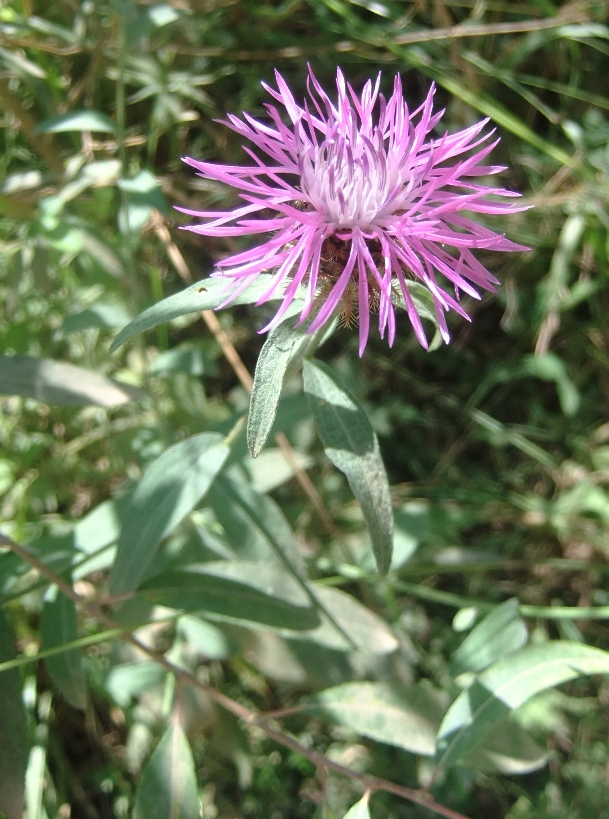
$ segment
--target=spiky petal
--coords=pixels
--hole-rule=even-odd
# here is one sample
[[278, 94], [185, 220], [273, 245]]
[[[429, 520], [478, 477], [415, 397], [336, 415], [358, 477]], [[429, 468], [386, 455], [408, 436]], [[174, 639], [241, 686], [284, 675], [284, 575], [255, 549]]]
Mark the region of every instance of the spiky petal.
[[[450, 308], [469, 319], [458, 300], [461, 291], [479, 299], [478, 288], [493, 291], [499, 282], [472, 253], [473, 248], [503, 251], [528, 250], [472, 220], [474, 214], [505, 214], [527, 209], [502, 200], [520, 195], [506, 189], [479, 184], [474, 178], [496, 174], [506, 168], [481, 164], [499, 140], [488, 142], [494, 131], [483, 132], [488, 119], [460, 131], [440, 137], [430, 136], [444, 113], [433, 111], [434, 86], [421, 106], [411, 113], [403, 96], [400, 78], [396, 75], [392, 95], [387, 101], [379, 91], [380, 79], [366, 83], [359, 98], [337, 69], [337, 103], [329, 98], [309, 68], [308, 91], [310, 101], [299, 106], [282, 76], [276, 71], [277, 90], [263, 85], [272, 97], [284, 107], [291, 124], [286, 125], [275, 106], [267, 103], [269, 122], [261, 122], [244, 113], [243, 120], [230, 114], [226, 125], [251, 142], [257, 152], [245, 147], [254, 164], [246, 166], [221, 165], [184, 158], [204, 178], [222, 182], [239, 190], [243, 205], [230, 212], [183, 211], [206, 221], [185, 229], [215, 237], [263, 234], [267, 238], [255, 247], [219, 261], [217, 274], [229, 282], [228, 302], [253, 282], [261, 272], [275, 272], [270, 285], [258, 303], [280, 297], [280, 308], [263, 332], [278, 324], [297, 295], [305, 294], [299, 323], [309, 320], [307, 330], [313, 332], [347, 307], [358, 316], [360, 356], [368, 340], [371, 312], [378, 315], [379, 334], [393, 344], [396, 326], [396, 302], [405, 307], [419, 342], [427, 348], [427, 340], [407, 282], [417, 279], [431, 292], [442, 337], [449, 342], [445, 314]], [[454, 295], [445, 290], [447, 280]]]

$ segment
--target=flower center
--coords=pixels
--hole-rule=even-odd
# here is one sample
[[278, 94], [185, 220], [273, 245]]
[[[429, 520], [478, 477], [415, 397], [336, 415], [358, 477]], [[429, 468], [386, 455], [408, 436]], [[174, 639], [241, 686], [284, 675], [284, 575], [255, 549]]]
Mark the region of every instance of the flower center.
[[327, 223], [337, 229], [358, 227], [365, 230], [378, 226], [379, 218], [393, 212], [403, 203], [406, 181], [399, 162], [388, 152], [382, 135], [377, 127], [369, 138], [358, 132], [347, 135], [336, 132], [328, 136], [322, 144], [303, 146], [301, 157], [301, 187], [312, 205]]

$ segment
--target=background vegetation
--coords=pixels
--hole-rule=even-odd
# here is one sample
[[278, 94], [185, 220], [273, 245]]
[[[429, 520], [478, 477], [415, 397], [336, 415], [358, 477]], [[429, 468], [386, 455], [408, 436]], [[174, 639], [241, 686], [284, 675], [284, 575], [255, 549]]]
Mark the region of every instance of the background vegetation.
[[[170, 2], [0, 0], [0, 254], [0, 443], [0, 595], [0, 808], [9, 818], [45, 819], [198, 816], [204, 819], [342, 817], [369, 786], [371, 817], [498, 816], [514, 819], [588, 819], [604, 815], [609, 797], [608, 702], [607, 670], [609, 486], [609, 212], [608, 29], [606, 3], [539, 0], [174, 0]], [[318, 441], [298, 370], [286, 379], [272, 438], [257, 460], [248, 456], [239, 420], [248, 410], [248, 382], [264, 340], [256, 332], [269, 312], [247, 305], [215, 313], [183, 315], [109, 351], [115, 333], [144, 308], [207, 276], [234, 244], [181, 231], [173, 204], [202, 209], [232, 205], [231, 192], [197, 178], [179, 159], [184, 155], [229, 163], [243, 161], [240, 140], [214, 119], [241, 110], [264, 116], [262, 79], [271, 83], [276, 66], [302, 98], [308, 61], [329, 90], [339, 63], [356, 88], [381, 69], [386, 90], [398, 71], [414, 106], [435, 79], [447, 129], [490, 116], [502, 137], [494, 159], [509, 167], [502, 180], [536, 206], [501, 227], [531, 252], [486, 259], [503, 284], [499, 294], [468, 305], [474, 322], [452, 321], [453, 343], [426, 353], [403, 319], [393, 350], [374, 338], [360, 361], [355, 333], [340, 328], [318, 353], [361, 402], [374, 426], [388, 473], [396, 522], [392, 571], [378, 579], [360, 506]], [[435, 740], [443, 715], [464, 689], [476, 719], [460, 723], [460, 750], [449, 759]], [[322, 626], [307, 597], [312, 588], [323, 597]], [[492, 704], [478, 720], [476, 696], [486, 691]], [[299, 566], [286, 578], [278, 553]], [[368, 817], [364, 799], [348, 819]], [[533, 674], [528, 689], [515, 670]]]

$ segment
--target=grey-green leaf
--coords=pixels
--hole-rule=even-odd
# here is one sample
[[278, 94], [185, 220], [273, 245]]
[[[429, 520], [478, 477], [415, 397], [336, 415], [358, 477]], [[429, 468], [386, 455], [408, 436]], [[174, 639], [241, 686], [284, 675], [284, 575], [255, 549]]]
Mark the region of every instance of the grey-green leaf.
[[85, 406], [89, 405], [114, 406], [141, 396], [142, 391], [128, 385], [117, 382], [95, 372], [64, 362], [19, 355], [2, 356], [0, 358], [0, 394], [19, 395], [23, 397], [32, 398], [43, 403], [67, 406]]
[[433, 756], [435, 749], [435, 738], [446, 704], [442, 694], [422, 685], [401, 686], [377, 682], [356, 682], [335, 686], [316, 695], [312, 704], [306, 707], [307, 712], [326, 717], [367, 737], [420, 755]]
[[367, 792], [362, 798], [362, 799], [352, 806], [344, 817], [344, 819], [370, 819], [370, 814], [368, 806], [369, 800], [369, 793]]
[[[351, 651], [355, 648], [362, 652], [376, 654], [389, 654], [396, 650], [398, 642], [386, 621], [361, 603], [355, 598], [339, 589], [312, 585], [311, 587], [322, 607], [320, 611], [321, 623], [316, 629], [298, 634], [297, 639], [304, 642], [309, 642], [339, 651]], [[324, 612], [329, 613], [329, 617]]]
[[145, 576], [160, 541], [199, 503], [228, 457], [230, 450], [220, 433], [203, 433], [185, 440], [169, 448], [147, 468], [122, 515], [123, 524], [118, 542], [116, 558], [109, 579], [111, 594], [118, 595], [134, 590]]
[[[164, 299], [145, 310], [119, 332], [111, 346], [111, 351], [115, 350], [129, 339], [144, 331], [184, 315], [219, 307], [230, 295], [230, 282], [222, 278], [208, 278], [192, 285], [188, 288]], [[271, 274], [260, 274], [254, 283], [234, 299], [231, 304], [237, 305], [256, 302], [268, 286], [272, 278]]]
[[252, 457], [256, 457], [263, 447], [270, 433], [276, 414], [286, 372], [290, 363], [302, 358], [315, 342], [313, 336], [295, 328], [295, 317], [290, 317], [279, 324], [269, 335], [262, 348], [257, 361], [248, 417], [247, 434], [248, 445]]
[[501, 657], [516, 651], [526, 644], [528, 637], [527, 627], [519, 614], [519, 603], [517, 599], [509, 599], [495, 608], [469, 633], [453, 656], [451, 663], [451, 672], [455, 677], [467, 671], [481, 672]]
[[353, 396], [328, 367], [318, 361], [306, 360], [304, 364], [304, 386], [325, 451], [332, 463], [346, 475], [353, 492], [360, 504], [367, 524], [378, 570], [383, 575], [390, 568], [393, 545], [394, 521], [389, 486], [376, 435], [363, 409]]
[[148, 599], [159, 605], [189, 611], [197, 611], [222, 618], [259, 623], [291, 630], [311, 629], [319, 624], [319, 616], [301, 585], [287, 571], [260, 563], [226, 560], [193, 565], [165, 572], [150, 579], [142, 585], [141, 592]]
[[[23, 704], [21, 679], [18, 669], [12, 669], [0, 673], [0, 702], [2, 706], [2, 717], [0, 721], [0, 810], [9, 819], [21, 819], [24, 805], [25, 778], [28, 760], [28, 736], [25, 710]], [[15, 658], [14, 640], [11, 631], [2, 609], [0, 609], [0, 663]]]
[[582, 675], [599, 674], [609, 674], [609, 652], [572, 642], [556, 641], [545, 644], [529, 646], [517, 653], [501, 659], [481, 674], [452, 704], [442, 722], [437, 736], [437, 758], [440, 765], [445, 766], [455, 763], [480, 742], [511, 712], [542, 691]]
[[175, 724], [167, 729], [143, 770], [137, 790], [134, 814], [134, 819], [200, 819], [200, 810], [194, 761], [188, 741], [181, 727]]
[[[44, 602], [41, 617], [41, 626], [42, 646], [44, 650], [70, 643], [78, 638], [77, 616], [75, 606], [73, 601], [57, 591], [56, 587], [52, 587]], [[82, 658], [80, 649], [71, 649], [49, 657], [45, 661], [51, 677], [69, 704], [78, 709], [84, 710], [87, 702], [86, 689], [86, 681], [82, 665]]]
[[278, 505], [270, 498], [255, 491], [252, 487], [225, 474], [219, 477], [211, 488], [207, 500], [224, 529], [227, 539], [239, 558], [287, 567], [294, 573], [301, 576], [305, 575], [303, 559], [296, 545], [291, 527]]
[[104, 114], [93, 110], [75, 110], [43, 121], [35, 129], [37, 133], [55, 133], [73, 131], [85, 131], [115, 133], [116, 129], [116, 125], [111, 119]]

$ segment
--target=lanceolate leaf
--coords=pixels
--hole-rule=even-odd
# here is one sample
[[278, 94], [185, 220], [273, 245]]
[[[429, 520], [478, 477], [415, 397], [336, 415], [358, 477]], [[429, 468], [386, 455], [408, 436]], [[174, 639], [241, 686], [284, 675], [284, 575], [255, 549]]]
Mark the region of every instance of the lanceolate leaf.
[[167, 729], [143, 770], [137, 791], [134, 815], [134, 819], [199, 819], [200, 813], [197, 784], [194, 762], [188, 741], [180, 726], [174, 724]]
[[455, 763], [487, 736], [504, 717], [540, 692], [582, 675], [599, 674], [609, 674], [609, 653], [578, 643], [555, 641], [541, 645], [533, 645], [500, 660], [484, 672], [464, 691], [459, 695], [448, 711], [440, 727], [437, 740], [437, 758], [440, 765], [445, 766]]
[[330, 369], [318, 361], [306, 360], [304, 366], [304, 388], [308, 396], [319, 434], [327, 455], [334, 465], [345, 474], [354, 493], [361, 506], [367, 524], [379, 573], [386, 573], [390, 567], [393, 544], [394, 523], [389, 486], [376, 435], [363, 409]]
[[[75, 641], [78, 637], [77, 618], [74, 602], [53, 588], [44, 603], [41, 618], [42, 648], [47, 649]], [[86, 706], [86, 683], [80, 649], [71, 649], [49, 657], [45, 661], [53, 680], [70, 705], [83, 711]]]
[[141, 590], [147, 599], [163, 606], [190, 611], [198, 611], [210, 615], [259, 623], [292, 630], [312, 629], [319, 624], [319, 617], [309, 597], [298, 582], [286, 571], [260, 563], [228, 561], [214, 561], [165, 572], [152, 578], [142, 585]]
[[446, 704], [443, 696], [422, 685], [404, 686], [373, 682], [359, 682], [340, 685], [326, 690], [315, 696], [314, 703], [306, 707], [307, 712], [325, 716], [338, 723], [352, 729], [363, 736], [388, 744], [403, 748], [410, 752], [427, 756], [434, 756], [436, 734]]
[[[28, 761], [28, 742], [26, 718], [22, 697], [22, 688], [20, 675], [18, 669], [12, 669], [0, 673], [0, 700], [2, 711], [0, 721], [0, 813], [4, 813], [8, 819], [21, 819], [24, 805], [25, 775]], [[14, 659], [15, 653], [12, 635], [4, 614], [0, 608], [0, 662]]]
[[501, 657], [518, 650], [526, 644], [528, 633], [526, 626], [519, 614], [519, 603], [517, 599], [510, 599], [495, 608], [470, 632], [453, 656], [451, 663], [451, 673], [456, 676], [467, 671], [479, 672], [483, 670]]
[[369, 793], [366, 793], [362, 799], [350, 808], [350, 809], [344, 817], [344, 819], [370, 819], [370, 814], [368, 806], [369, 800]]
[[205, 433], [191, 437], [169, 448], [147, 468], [122, 515], [123, 523], [118, 543], [116, 557], [109, 579], [111, 593], [116, 595], [134, 590], [145, 575], [160, 542], [199, 502], [222, 467], [230, 451], [222, 435], [218, 433]]
[[121, 404], [142, 395], [142, 391], [128, 385], [119, 383], [93, 371], [64, 362], [18, 355], [3, 356], [0, 359], [0, 394], [21, 396], [35, 399], [43, 403], [66, 406], [85, 406], [89, 405], [110, 406]]
[[[161, 300], [144, 311], [122, 329], [115, 339], [111, 347], [111, 351], [115, 350], [127, 340], [144, 331], [186, 314], [217, 308], [228, 298], [227, 281], [221, 278], [208, 278], [192, 285], [185, 290]], [[234, 299], [231, 305], [255, 303], [267, 288], [272, 278], [271, 274], [260, 274], [255, 283]]]
[[252, 457], [256, 457], [266, 442], [274, 421], [286, 371], [290, 362], [303, 356], [313, 343], [313, 336], [294, 328], [295, 318], [291, 317], [282, 322], [271, 332], [262, 348], [257, 361], [248, 417], [247, 436], [249, 449]]

